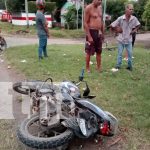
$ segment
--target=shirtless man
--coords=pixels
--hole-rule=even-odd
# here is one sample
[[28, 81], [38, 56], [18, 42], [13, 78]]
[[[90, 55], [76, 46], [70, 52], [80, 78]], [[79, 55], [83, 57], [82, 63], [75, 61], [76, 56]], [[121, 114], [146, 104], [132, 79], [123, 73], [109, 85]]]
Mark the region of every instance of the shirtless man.
[[86, 68], [87, 72], [90, 72], [90, 66], [89, 64], [90, 60], [90, 56], [95, 54], [96, 51], [96, 58], [97, 64], [96, 69], [99, 71], [101, 71], [101, 59], [102, 45], [102, 41], [104, 38], [104, 28], [102, 18], [102, 8], [101, 6], [102, 0], [93, 0], [92, 3], [86, 6], [84, 14], [84, 26], [86, 34], [86, 42], [85, 46], [86, 58]]

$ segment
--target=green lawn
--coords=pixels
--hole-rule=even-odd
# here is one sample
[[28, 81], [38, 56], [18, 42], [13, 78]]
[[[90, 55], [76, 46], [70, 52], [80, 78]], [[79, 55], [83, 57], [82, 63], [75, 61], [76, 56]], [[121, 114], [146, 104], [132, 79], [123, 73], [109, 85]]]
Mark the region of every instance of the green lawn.
[[[130, 150], [137, 149], [141, 149], [138, 147], [148, 144], [150, 140], [150, 49], [148, 50], [143, 48], [137, 47], [134, 49], [133, 70], [134, 71], [130, 72], [125, 69], [127, 64], [123, 59], [122, 69], [115, 73], [111, 72], [111, 68], [115, 66], [116, 60], [117, 51], [103, 51], [102, 55], [102, 59], [103, 73], [98, 73], [95, 69], [95, 55], [91, 59], [94, 64], [91, 65], [92, 73], [90, 74], [85, 73], [85, 80], [88, 81], [89, 86], [91, 89], [91, 93], [97, 96], [93, 101], [99, 106], [106, 110], [111, 112], [119, 119], [119, 123], [120, 131], [126, 138], [124, 142], [124, 149]], [[43, 80], [50, 76], [55, 81], [61, 81], [66, 79], [71, 80], [77, 80], [82, 68], [85, 66], [85, 55], [83, 49], [84, 45], [52, 45], [48, 46], [48, 53], [49, 57], [39, 62], [37, 55], [37, 45], [33, 45], [29, 46], [9, 48], [5, 53], [5, 56], [9, 63], [13, 68], [18, 70], [25, 74], [28, 79], [41, 79]], [[26, 60], [26, 63], [21, 62], [22, 60]]]

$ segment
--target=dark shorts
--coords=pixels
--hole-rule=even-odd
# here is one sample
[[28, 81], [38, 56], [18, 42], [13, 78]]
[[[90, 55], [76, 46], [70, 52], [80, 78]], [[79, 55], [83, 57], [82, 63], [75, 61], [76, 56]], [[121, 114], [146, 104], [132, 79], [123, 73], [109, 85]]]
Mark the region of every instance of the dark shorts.
[[100, 35], [98, 30], [94, 29], [90, 29], [90, 33], [93, 39], [93, 43], [89, 44], [87, 35], [86, 37], [85, 50], [86, 53], [90, 55], [94, 55], [96, 51], [97, 54], [101, 54], [102, 52], [102, 36]]

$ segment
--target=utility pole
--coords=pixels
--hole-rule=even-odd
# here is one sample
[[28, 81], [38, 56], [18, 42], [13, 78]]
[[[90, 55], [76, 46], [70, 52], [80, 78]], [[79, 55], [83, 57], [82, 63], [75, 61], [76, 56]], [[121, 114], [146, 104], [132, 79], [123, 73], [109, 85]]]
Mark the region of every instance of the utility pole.
[[84, 0], [82, 0], [82, 31], [84, 28]]
[[28, 2], [29, 1], [25, 0], [25, 6], [26, 18], [27, 24], [27, 28], [29, 28], [29, 23], [28, 10]]
[[5, 4], [5, 6], [6, 12], [8, 10], [7, 5], [7, 0], [4, 0]]
[[78, 12], [80, 8], [80, 4], [79, 0], [76, 0], [75, 7], [76, 5], [77, 16], [76, 20], [77, 24], [77, 30], [78, 28], [78, 20], [79, 16]]
[[108, 0], [104, 0], [104, 6], [103, 17], [104, 27], [105, 25], [106, 13], [106, 1]]

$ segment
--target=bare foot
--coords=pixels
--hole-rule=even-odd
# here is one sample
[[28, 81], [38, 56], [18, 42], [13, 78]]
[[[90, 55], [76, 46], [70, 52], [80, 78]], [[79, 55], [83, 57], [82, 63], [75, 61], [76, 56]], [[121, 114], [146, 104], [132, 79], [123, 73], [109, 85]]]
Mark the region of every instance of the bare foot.
[[96, 68], [97, 72], [101, 73], [102, 71], [102, 69], [100, 68]]
[[91, 73], [90, 69], [86, 69], [87, 73]]

